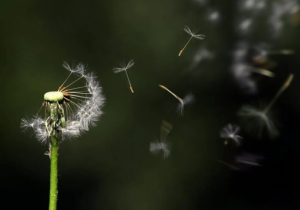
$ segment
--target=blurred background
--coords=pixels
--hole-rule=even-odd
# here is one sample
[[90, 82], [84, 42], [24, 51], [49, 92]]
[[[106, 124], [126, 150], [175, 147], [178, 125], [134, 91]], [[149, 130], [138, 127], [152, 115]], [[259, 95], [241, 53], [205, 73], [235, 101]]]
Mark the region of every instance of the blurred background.
[[[0, 175], [1, 209], [47, 209], [49, 193], [49, 158], [44, 154], [49, 147], [38, 142], [32, 131], [23, 132], [20, 126], [21, 119], [35, 115], [42, 104], [44, 92], [56, 90], [69, 74], [62, 66], [64, 61], [74, 66], [80, 62], [87, 65], [89, 70], [97, 75], [106, 98], [104, 113], [96, 126], [78, 138], [61, 143], [59, 154], [58, 209], [86, 210], [99, 209], [119, 210], [212, 209], [273, 209], [300, 209], [299, 160], [300, 145], [299, 132], [300, 104], [299, 88], [300, 48], [300, 2], [296, 0], [240, 0], [228, 1], [198, 0], [148, 1], [144, 0], [106, 1], [14, 1], [2, 0], [0, 4], [0, 86], [1, 103], [0, 140]], [[271, 101], [290, 73], [296, 75], [291, 85], [280, 97], [271, 109], [279, 135], [272, 139], [265, 133], [259, 137], [248, 131], [237, 113], [243, 105], [249, 104], [258, 107]], [[154, 154], [149, 151], [150, 142], [160, 141], [162, 120], [173, 125], [166, 139], [172, 145], [170, 157], [164, 159], [162, 153]], [[229, 123], [241, 126], [240, 134], [243, 138], [242, 145], [237, 147], [233, 144], [224, 145], [224, 140], [220, 136], [221, 129]], [[128, 71], [135, 94], [131, 93], [124, 73], [114, 74], [112, 69], [133, 58], [136, 64]], [[184, 115], [177, 112], [178, 100], [166, 91], [158, 87], [160, 83], [182, 98], [191, 93], [195, 99], [184, 107]], [[193, 39], [179, 58], [179, 52], [190, 37], [183, 29], [186, 25], [206, 36], [204, 40]], [[274, 79], [252, 72], [253, 67], [267, 69], [275, 74]]]

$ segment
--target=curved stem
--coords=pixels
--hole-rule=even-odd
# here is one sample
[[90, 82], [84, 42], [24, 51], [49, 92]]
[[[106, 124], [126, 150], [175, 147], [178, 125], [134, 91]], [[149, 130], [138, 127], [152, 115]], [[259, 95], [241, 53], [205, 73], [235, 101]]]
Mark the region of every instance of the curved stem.
[[56, 210], [57, 208], [57, 193], [58, 193], [57, 189], [57, 185], [58, 179], [57, 180], [58, 170], [58, 147], [58, 139], [54, 136], [52, 136], [51, 143], [51, 147], [50, 156], [51, 160], [50, 171], [50, 189], [49, 206], [49, 210]]

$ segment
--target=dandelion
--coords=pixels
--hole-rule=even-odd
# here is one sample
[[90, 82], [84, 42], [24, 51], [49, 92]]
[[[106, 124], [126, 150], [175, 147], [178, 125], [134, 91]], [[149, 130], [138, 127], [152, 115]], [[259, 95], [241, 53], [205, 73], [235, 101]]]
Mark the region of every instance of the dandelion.
[[[102, 94], [102, 89], [99, 85], [94, 74], [90, 73], [86, 73], [86, 69], [84, 65], [78, 64], [74, 70], [66, 62], [62, 66], [69, 71], [69, 75], [57, 91], [51, 91], [44, 94], [44, 100], [42, 105], [45, 109], [45, 118], [40, 117], [37, 115], [30, 119], [21, 119], [21, 127], [25, 130], [32, 129], [40, 142], [49, 144], [49, 155], [51, 163], [50, 182], [50, 195], [49, 210], [56, 210], [57, 196], [57, 170], [58, 150], [58, 146], [63, 140], [75, 137], [77, 137], [84, 132], [89, 130], [89, 126], [94, 126], [102, 113], [101, 108], [103, 107], [105, 98]], [[65, 84], [72, 75], [76, 75], [78, 78], [66, 86]], [[71, 86], [83, 79], [85, 80], [85, 85], [74, 87]]]
[[113, 72], [115, 73], [119, 73], [120, 72], [125, 71], [126, 75], [130, 88], [131, 92], [134, 93], [133, 87], [132, 86], [128, 75], [127, 70], [132, 67], [135, 63], [134, 64], [134, 60], [130, 60], [127, 64], [128, 65], [122, 64], [121, 63], [121, 67], [119, 67], [113, 68]]
[[190, 35], [191, 36], [190, 38], [185, 45], [180, 51], [178, 55], [178, 56], [182, 56], [181, 55], [191, 40], [193, 38], [200, 39], [198, 40], [203, 40], [205, 37], [205, 35], [201, 34], [195, 34], [198, 32], [193, 32], [189, 27], [185, 26], [184, 29], [184, 31]]
[[271, 108], [279, 97], [290, 85], [293, 79], [293, 74], [290, 74], [288, 78], [268, 105], [262, 110], [257, 109], [251, 106], [245, 106], [239, 111], [239, 115], [247, 121], [250, 129], [254, 128], [258, 128], [258, 133], [260, 137], [262, 132], [265, 126], [267, 130], [271, 138], [272, 138], [278, 135], [278, 133], [273, 121], [269, 115], [269, 112]]
[[228, 124], [228, 125], [223, 128], [222, 129], [220, 133], [220, 137], [225, 139], [225, 140], [224, 144], [227, 145], [229, 140], [233, 141], [236, 146], [240, 146], [241, 144], [241, 142], [240, 142], [243, 138], [240, 136], [238, 134], [240, 130], [240, 127], [235, 125]]

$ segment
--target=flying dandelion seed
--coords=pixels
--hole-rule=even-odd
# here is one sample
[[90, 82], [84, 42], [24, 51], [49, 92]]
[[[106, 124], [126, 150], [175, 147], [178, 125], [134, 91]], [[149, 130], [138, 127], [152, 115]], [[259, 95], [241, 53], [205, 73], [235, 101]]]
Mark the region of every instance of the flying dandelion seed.
[[181, 55], [189, 43], [192, 39], [193, 38], [197, 39], [202, 40], [205, 38], [205, 35], [201, 34], [195, 34], [198, 32], [193, 32], [189, 27], [185, 26], [184, 29], [184, 31], [190, 35], [191, 36], [190, 38], [185, 45], [180, 51], [178, 55], [178, 56], [182, 56]]
[[161, 124], [161, 130], [160, 137], [160, 141], [152, 142], [150, 144], [150, 152], [154, 154], [156, 154], [160, 152], [160, 150], [163, 154], [164, 159], [165, 159], [170, 156], [171, 150], [171, 143], [167, 142], [167, 137], [172, 129], [173, 125], [168, 122], [163, 120]]
[[193, 93], [192, 95], [191, 93], [187, 95], [182, 99], [183, 103], [180, 102], [177, 107], [177, 110], [180, 115], [183, 115], [185, 105], [189, 104], [194, 102], [195, 99]]
[[156, 154], [160, 152], [160, 150], [163, 154], [164, 159], [168, 158], [170, 156], [171, 150], [171, 144], [169, 142], [161, 141], [157, 141], [155, 142], [151, 142], [150, 145], [150, 152], [153, 152], [151, 153]]
[[119, 73], [120, 72], [125, 71], [126, 75], [130, 88], [131, 92], [134, 93], [133, 87], [132, 86], [128, 75], [127, 70], [132, 67], [135, 63], [134, 64], [134, 60], [130, 60], [125, 66], [125, 64], [121, 64], [121, 67], [119, 67], [113, 68], [113, 72], [115, 73]]
[[274, 123], [269, 115], [269, 112], [271, 108], [279, 97], [290, 85], [293, 79], [293, 74], [290, 74], [285, 82], [271, 101], [262, 111], [251, 106], [243, 106], [239, 112], [239, 116], [240, 116], [247, 122], [249, 130], [253, 130], [258, 131], [259, 137], [260, 137], [265, 126], [271, 138], [277, 137], [278, 133], [278, 132], [274, 124]]
[[[105, 99], [102, 93], [102, 89], [96, 80], [96, 76], [92, 73], [86, 73], [86, 69], [84, 65], [78, 64], [74, 70], [66, 63], [62, 66], [70, 72], [70, 74], [64, 82], [58, 89], [58, 91], [52, 91], [45, 93], [44, 98], [43, 107], [45, 107], [45, 120], [37, 115], [30, 119], [22, 119], [21, 123], [21, 127], [25, 129], [31, 128], [33, 129], [38, 140], [43, 143], [49, 143], [50, 136], [59, 136], [63, 140], [79, 136], [83, 131], [88, 131], [90, 126], [95, 126], [95, 125], [102, 113], [101, 108], [103, 107]], [[71, 88], [71, 86], [83, 78], [86, 82], [85, 86]], [[79, 76], [76, 80], [65, 86], [64, 85], [72, 74]]]
[[222, 129], [220, 133], [220, 137], [225, 139], [224, 144], [227, 145], [229, 140], [233, 142], [236, 146], [240, 146], [241, 144], [241, 140], [244, 139], [240, 136], [238, 134], [240, 130], [240, 127], [235, 125], [228, 124], [228, 125], [223, 128]]

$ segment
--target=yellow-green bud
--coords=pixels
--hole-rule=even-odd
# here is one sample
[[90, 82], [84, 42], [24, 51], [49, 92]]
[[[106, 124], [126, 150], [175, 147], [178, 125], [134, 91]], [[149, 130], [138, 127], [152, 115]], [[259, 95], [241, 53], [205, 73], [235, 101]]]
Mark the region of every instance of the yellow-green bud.
[[44, 94], [44, 100], [46, 101], [55, 102], [59, 102], [63, 100], [64, 96], [62, 92], [58, 91], [51, 91]]

